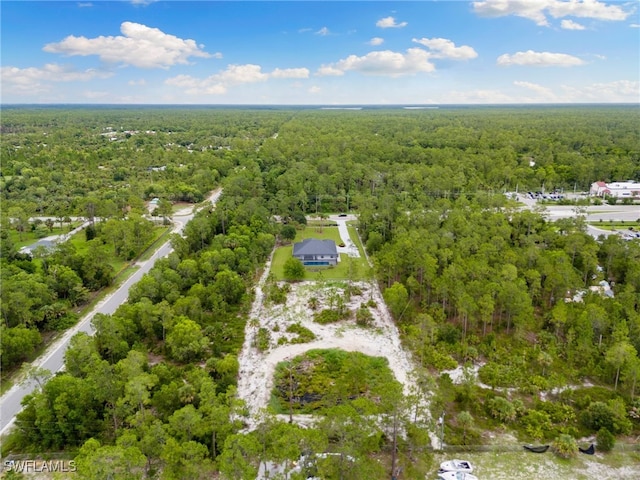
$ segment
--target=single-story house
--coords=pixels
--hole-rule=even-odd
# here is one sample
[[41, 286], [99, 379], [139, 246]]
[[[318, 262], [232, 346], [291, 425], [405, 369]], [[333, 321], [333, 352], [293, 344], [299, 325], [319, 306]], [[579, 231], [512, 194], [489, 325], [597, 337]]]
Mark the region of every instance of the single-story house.
[[336, 265], [339, 258], [336, 245], [333, 240], [306, 239], [293, 245], [293, 256], [298, 259], [306, 266], [323, 266]]

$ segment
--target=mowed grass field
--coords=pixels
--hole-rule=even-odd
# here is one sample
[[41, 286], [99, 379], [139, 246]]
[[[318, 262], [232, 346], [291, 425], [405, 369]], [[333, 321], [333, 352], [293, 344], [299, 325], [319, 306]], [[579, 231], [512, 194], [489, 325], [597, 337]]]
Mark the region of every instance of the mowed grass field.
[[[363, 254], [362, 246], [356, 233], [350, 226], [349, 231], [351, 240], [357, 245], [361, 255], [359, 258], [352, 258], [345, 254], [340, 254], [340, 261], [337, 266], [321, 267], [306, 267], [306, 273], [305, 280], [343, 280], [347, 279], [360, 280], [365, 279], [369, 270], [369, 266]], [[319, 227], [314, 225], [310, 225], [302, 230], [298, 231], [294, 242], [298, 242], [309, 238], [334, 240], [338, 246], [342, 241], [339, 232], [338, 227]], [[275, 252], [271, 267], [271, 273], [277, 281], [284, 281], [284, 263], [292, 256], [293, 244], [277, 248]]]

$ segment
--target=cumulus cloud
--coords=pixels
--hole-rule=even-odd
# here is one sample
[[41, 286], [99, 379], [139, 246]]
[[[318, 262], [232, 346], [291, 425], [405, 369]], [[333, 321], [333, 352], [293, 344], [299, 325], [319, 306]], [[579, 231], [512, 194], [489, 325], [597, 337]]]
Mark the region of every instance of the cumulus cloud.
[[432, 72], [435, 68], [433, 64], [429, 62], [429, 53], [421, 48], [410, 48], [405, 53], [395, 52], [388, 50], [371, 52], [366, 55], [362, 56], [351, 55], [332, 64], [321, 66], [316, 75], [342, 75], [348, 71], [356, 71], [366, 75], [374, 75], [395, 77], [423, 72]]
[[340, 76], [344, 75], [344, 71], [332, 65], [323, 65], [317, 70], [316, 75], [321, 76]]
[[317, 86], [314, 85], [309, 88], [308, 91], [311, 94], [317, 94], [321, 92], [321, 88]]
[[309, 70], [305, 68], [297, 68], [283, 69], [277, 68], [272, 71], [267, 73], [263, 72], [261, 66], [253, 64], [246, 64], [244, 65], [230, 65], [223, 71], [203, 79], [196, 78], [189, 75], [180, 75], [165, 80], [165, 84], [179, 87], [185, 89], [186, 93], [194, 95], [203, 94], [217, 95], [226, 93], [229, 87], [249, 83], [264, 82], [271, 78], [276, 79], [297, 79], [309, 77]]
[[378, 46], [384, 43], [384, 39], [379, 37], [374, 37], [367, 43], [370, 45], [374, 46]]
[[569, 67], [583, 65], [583, 61], [577, 57], [570, 55], [561, 53], [541, 52], [536, 52], [529, 50], [525, 52], [518, 52], [512, 55], [508, 54], [501, 55], [497, 60], [497, 65], [502, 66], [514, 66], [512, 65], [523, 66], [548, 67], [550, 66]]
[[380, 19], [376, 22], [376, 26], [380, 28], [402, 28], [408, 25], [408, 23], [407, 22], [403, 22], [397, 23], [395, 18], [391, 16]]
[[636, 81], [621, 80], [604, 83], [596, 83], [582, 87], [562, 86], [567, 101], [578, 102], [636, 102], [640, 101], [640, 82]]
[[203, 46], [198, 44], [192, 39], [182, 39], [173, 35], [167, 34], [158, 29], [131, 22], [122, 22], [121, 27], [122, 36], [101, 36], [94, 38], [78, 37], [71, 35], [60, 42], [48, 44], [42, 49], [47, 52], [63, 54], [70, 56], [81, 56], [98, 55], [104, 62], [129, 65], [141, 68], [167, 68], [176, 64], [188, 64], [190, 57], [211, 58], [210, 54], [202, 50]]
[[[441, 101], [441, 103], [476, 104], [487, 104], [514, 103], [513, 98], [498, 90], [493, 90], [480, 89], [476, 90], [471, 90], [451, 91], [446, 94]], [[455, 98], [454, 102], [450, 101]]]
[[326, 27], [323, 27], [314, 33], [321, 36], [326, 36], [330, 34], [330, 33], [329, 29], [325, 26]]
[[618, 21], [625, 20], [632, 12], [626, 11], [622, 6], [613, 4], [606, 4], [597, 0], [483, 0], [473, 2], [474, 11], [480, 16], [491, 17], [500, 17], [512, 15], [529, 19], [542, 26], [549, 26], [548, 15], [554, 18], [559, 18], [570, 16], [581, 18], [590, 18], [599, 20]]
[[635, 24], [633, 23], [629, 25], [631, 29], [632, 28], [640, 28], [640, 24]]
[[50, 82], [62, 82], [87, 81], [99, 78], [107, 78], [113, 75], [112, 73], [93, 69], [88, 69], [83, 71], [79, 71], [67, 66], [51, 63], [39, 68], [38, 67], [20, 68], [10, 66], [0, 67], [0, 77], [3, 88], [6, 92], [22, 94], [34, 94], [48, 91], [50, 87]]
[[133, 86], [142, 86], [146, 85], [146, 80], [144, 79], [140, 79], [138, 80], [130, 80], [128, 81], [128, 85]]
[[411, 40], [428, 48], [429, 48], [429, 53], [431, 58], [443, 58], [457, 60], [464, 60], [476, 58], [478, 55], [476, 51], [470, 46], [464, 46], [456, 47], [454, 43], [450, 40], [442, 38], [434, 38], [430, 39], [426, 38], [417, 39], [415, 38]]
[[571, 20], [562, 20], [561, 23], [561, 27], [562, 29], [573, 30], [585, 30], [584, 26], [578, 23]]
[[552, 90], [546, 87], [533, 83], [525, 81], [513, 81], [514, 85], [527, 89], [532, 91], [544, 99], [551, 100], [555, 99], [555, 96]]

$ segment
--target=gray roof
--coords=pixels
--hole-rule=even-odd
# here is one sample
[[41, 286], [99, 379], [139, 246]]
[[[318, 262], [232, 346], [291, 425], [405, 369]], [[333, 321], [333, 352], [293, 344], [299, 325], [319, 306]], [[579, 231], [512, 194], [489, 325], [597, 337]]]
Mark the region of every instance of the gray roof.
[[293, 244], [293, 256], [304, 255], [337, 255], [337, 250], [335, 242], [332, 240], [306, 239], [301, 242]]

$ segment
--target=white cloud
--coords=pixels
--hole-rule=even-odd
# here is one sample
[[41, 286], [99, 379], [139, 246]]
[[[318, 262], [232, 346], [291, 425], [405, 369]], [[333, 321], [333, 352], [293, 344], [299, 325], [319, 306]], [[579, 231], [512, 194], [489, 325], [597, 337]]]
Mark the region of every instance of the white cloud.
[[313, 85], [315, 86], [311, 86], [308, 90], [308, 93], [313, 94], [317, 94], [321, 92], [321, 88], [317, 86]]
[[0, 68], [0, 77], [3, 89], [5, 92], [21, 94], [34, 94], [44, 92], [50, 90], [50, 82], [62, 82], [87, 81], [98, 78], [107, 78], [113, 75], [112, 73], [93, 69], [89, 69], [82, 71], [75, 70], [71, 67], [52, 63], [46, 64], [40, 68], [36, 67], [20, 68], [8, 66]]
[[395, 77], [423, 72], [432, 72], [435, 68], [433, 64], [429, 62], [429, 53], [421, 48], [409, 48], [405, 54], [388, 50], [371, 52], [366, 55], [362, 56], [351, 55], [332, 64], [321, 66], [316, 75], [341, 75], [348, 71], [356, 71], [366, 75], [375, 75]]
[[536, 52], [529, 50], [525, 52], [518, 52], [512, 55], [506, 54], [501, 55], [497, 60], [497, 65], [502, 66], [510, 66], [514, 65], [523, 66], [548, 67], [550, 66], [567, 67], [576, 66], [584, 64], [582, 60], [574, 56], [562, 53]]
[[498, 90], [487, 90], [481, 89], [475, 90], [471, 90], [454, 91], [450, 91], [435, 103], [478, 104], [490, 104], [511, 103], [515, 103], [512, 97], [509, 96]]
[[576, 102], [632, 102], [636, 103], [640, 101], [640, 82], [636, 81], [622, 80], [605, 83], [597, 83], [581, 87], [575, 87], [564, 85], [562, 87], [567, 101]]
[[632, 28], [640, 28], [640, 24], [637, 24], [633, 23], [629, 25], [631, 29]]
[[561, 23], [561, 27], [562, 29], [573, 30], [585, 30], [586, 27], [578, 23], [571, 20], [562, 20]]
[[43, 51], [73, 56], [78, 55], [82, 56], [97, 55], [105, 62], [129, 65], [141, 68], [167, 68], [176, 64], [187, 64], [190, 57], [197, 57], [208, 58], [212, 56], [202, 50], [193, 39], [183, 39], [167, 34], [156, 28], [151, 28], [141, 24], [130, 22], [122, 22], [121, 27], [122, 36], [101, 36], [94, 38], [78, 37], [71, 35], [60, 42], [45, 45]]
[[479, 15], [489, 17], [500, 17], [513, 15], [529, 19], [542, 26], [549, 26], [547, 15], [557, 18], [569, 16], [602, 20], [617, 21], [624, 20], [632, 13], [626, 11], [620, 6], [613, 4], [608, 5], [596, 0], [571, 0], [567, 1], [561, 0], [484, 0], [472, 2], [475, 12]]
[[426, 38], [418, 39], [415, 38], [411, 40], [429, 48], [429, 54], [431, 58], [444, 58], [458, 60], [464, 60], [476, 58], [478, 55], [476, 51], [470, 46], [464, 46], [456, 47], [454, 43], [450, 40], [442, 38], [434, 38], [430, 39]]
[[552, 90], [546, 87], [533, 83], [525, 81], [513, 81], [514, 85], [530, 90], [547, 100], [552, 100], [556, 98]]
[[408, 25], [408, 24], [409, 23], [405, 22], [396, 23], [395, 17], [390, 16], [381, 19], [377, 21], [376, 26], [380, 28], [402, 28]]
[[374, 46], [378, 46], [384, 43], [384, 39], [379, 37], [374, 37], [367, 43], [370, 45]]
[[331, 65], [323, 65], [317, 70], [316, 75], [321, 76], [340, 76], [344, 75], [344, 71]]
[[93, 4], [89, 2], [80, 2], [76, 5], [80, 8], [86, 8], [93, 7]]
[[263, 81], [265, 81], [269, 76], [261, 71], [261, 66], [253, 64], [247, 64], [243, 65], [229, 65], [226, 70], [219, 74], [212, 75], [210, 78], [214, 78], [215, 80], [228, 85], [235, 85], [245, 83], [253, 83]]
[[138, 80], [132, 80], [128, 81], [128, 85], [133, 86], [142, 86], [146, 85], [146, 80], [144, 79], [140, 79]]
[[270, 77], [275, 78], [309, 78], [309, 70], [306, 68], [300, 68], [282, 69], [276, 68], [271, 72]]
[[103, 99], [111, 95], [109, 94], [111, 93], [104, 91], [85, 91], [80, 95], [85, 98], [91, 100], [99, 99]]
[[329, 29], [325, 26], [326, 27], [323, 27], [314, 33], [321, 36], [326, 36], [330, 34], [330, 33]]
[[271, 78], [276, 79], [285, 79], [292, 78], [297, 79], [309, 77], [309, 70], [305, 68], [275, 69], [269, 73], [262, 72], [261, 66], [252, 64], [247, 64], [243, 65], [228, 65], [226, 70], [203, 79], [199, 79], [188, 75], [180, 75], [165, 80], [165, 84], [179, 87], [185, 89], [186, 93], [193, 95], [205, 94], [210, 95], [216, 95], [226, 93], [229, 87], [244, 84], [260, 82], [264, 82]]

